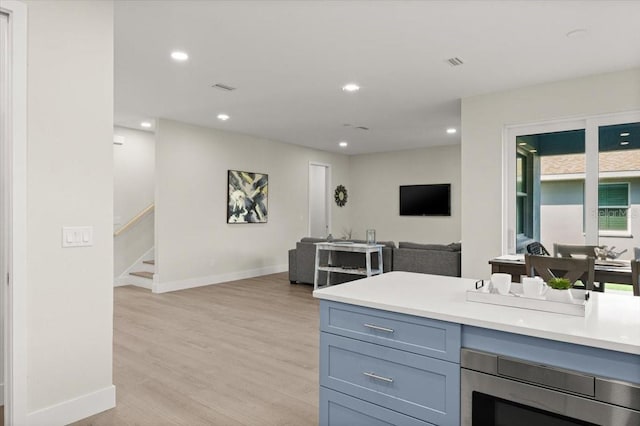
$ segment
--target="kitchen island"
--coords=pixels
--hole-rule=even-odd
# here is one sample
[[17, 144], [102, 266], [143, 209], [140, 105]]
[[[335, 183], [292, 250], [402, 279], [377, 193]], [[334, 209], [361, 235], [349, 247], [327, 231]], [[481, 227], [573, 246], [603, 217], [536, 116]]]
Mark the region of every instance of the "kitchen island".
[[[470, 396], [460, 393], [461, 353], [490, 354], [505, 363], [513, 359], [558, 368], [561, 373], [547, 372], [551, 376], [560, 375], [566, 370], [595, 376], [594, 383], [602, 377], [624, 382], [623, 397], [631, 400], [620, 404], [632, 409], [624, 414], [634, 421], [640, 417], [640, 298], [609, 294], [591, 294], [591, 310], [585, 318], [466, 301], [466, 291], [474, 288], [475, 280], [404, 272], [393, 272], [315, 291], [314, 296], [321, 299], [320, 424], [376, 424], [382, 422], [394, 424], [439, 425], [471, 424], [465, 407]], [[595, 405], [597, 413], [619, 405], [616, 398], [621, 398], [618, 391], [608, 405]], [[629, 424], [623, 419], [618, 424]]]

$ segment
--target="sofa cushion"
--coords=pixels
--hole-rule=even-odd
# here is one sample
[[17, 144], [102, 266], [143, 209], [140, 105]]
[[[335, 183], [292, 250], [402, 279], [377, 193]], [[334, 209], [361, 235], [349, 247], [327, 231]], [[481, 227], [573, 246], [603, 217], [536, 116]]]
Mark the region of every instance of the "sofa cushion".
[[460, 251], [460, 245], [454, 246], [455, 243], [449, 245], [437, 244], [425, 244], [406, 242], [399, 242], [399, 248], [415, 249], [424, 250], [449, 251]]
[[395, 243], [392, 241], [378, 241], [377, 244], [380, 244], [386, 247], [391, 248], [395, 248]]
[[461, 251], [461, 243], [452, 243], [447, 246], [452, 250], [450, 251]]
[[393, 270], [450, 276], [461, 276], [461, 252], [448, 250], [432, 250], [403, 248], [393, 249]]

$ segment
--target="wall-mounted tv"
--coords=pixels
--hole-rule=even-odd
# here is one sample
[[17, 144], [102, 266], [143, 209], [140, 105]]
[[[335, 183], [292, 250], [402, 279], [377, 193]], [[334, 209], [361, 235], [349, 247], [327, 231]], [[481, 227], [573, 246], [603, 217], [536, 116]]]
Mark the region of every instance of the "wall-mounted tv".
[[451, 184], [429, 184], [427, 185], [412, 185], [400, 186], [400, 216], [451, 216]]

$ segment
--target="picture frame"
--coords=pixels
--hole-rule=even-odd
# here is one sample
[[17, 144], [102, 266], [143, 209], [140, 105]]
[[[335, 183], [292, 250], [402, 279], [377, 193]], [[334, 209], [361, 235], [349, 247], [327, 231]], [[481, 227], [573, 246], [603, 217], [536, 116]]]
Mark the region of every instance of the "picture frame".
[[228, 170], [227, 201], [227, 224], [234, 224], [263, 223], [268, 223], [268, 174], [235, 170]]

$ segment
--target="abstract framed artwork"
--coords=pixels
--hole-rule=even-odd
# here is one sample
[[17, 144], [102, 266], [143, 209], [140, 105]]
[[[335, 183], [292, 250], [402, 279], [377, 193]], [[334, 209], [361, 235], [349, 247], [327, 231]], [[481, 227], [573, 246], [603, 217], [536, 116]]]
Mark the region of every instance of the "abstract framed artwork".
[[232, 170], [228, 170], [227, 223], [233, 224], [240, 223], [266, 223], [268, 220], [268, 174], [240, 171]]

